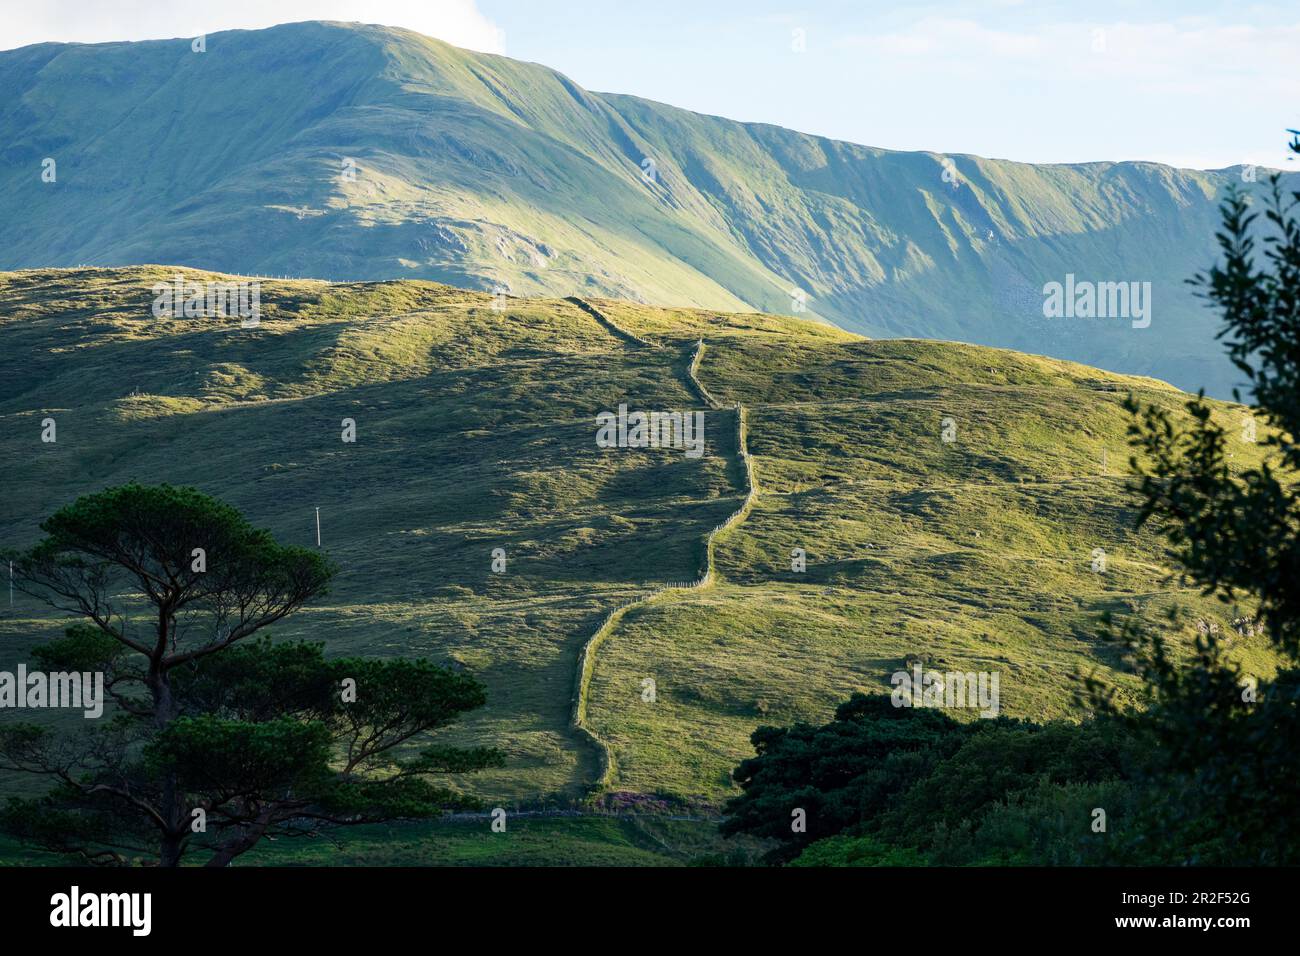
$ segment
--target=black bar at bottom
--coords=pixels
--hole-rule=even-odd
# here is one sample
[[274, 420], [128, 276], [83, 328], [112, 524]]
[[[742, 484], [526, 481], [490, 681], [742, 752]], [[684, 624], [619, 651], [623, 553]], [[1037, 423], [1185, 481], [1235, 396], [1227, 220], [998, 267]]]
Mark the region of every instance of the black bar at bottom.
[[[1201, 936], [1228, 943], [1289, 926], [1294, 912], [1294, 871], [1259, 869], [717, 869], [233, 868], [218, 870], [0, 868], [0, 913], [8, 940], [47, 933], [84, 942], [101, 939], [192, 941], [273, 927], [298, 942], [374, 941], [410, 922], [443, 927], [437, 935], [477, 926], [487, 936], [513, 932], [559, 938], [580, 924], [585, 938], [594, 930], [658, 933], [682, 921], [736, 940], [768, 923], [801, 934], [842, 927], [904, 933], [914, 939], [974, 939], [969, 935], [1048, 930], [1065, 938]], [[147, 937], [143, 933], [143, 897], [128, 899], [115, 894], [149, 894]], [[70, 925], [87, 921], [112, 921], [116, 913], [118, 926]]]

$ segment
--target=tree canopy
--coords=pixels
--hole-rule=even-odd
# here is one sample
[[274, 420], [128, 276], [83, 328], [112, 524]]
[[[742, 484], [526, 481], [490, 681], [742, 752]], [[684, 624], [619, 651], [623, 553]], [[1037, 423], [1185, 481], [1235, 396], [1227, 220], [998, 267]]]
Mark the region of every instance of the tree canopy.
[[428, 817], [465, 800], [437, 779], [500, 764], [502, 755], [493, 749], [440, 746], [430, 735], [486, 701], [478, 680], [424, 660], [327, 659], [321, 642], [273, 643], [264, 630], [323, 594], [336, 568], [312, 549], [280, 545], [232, 508], [191, 488], [130, 484], [80, 498], [43, 522], [44, 539], [14, 558], [17, 583], [25, 591], [80, 619], [62, 637], [34, 649], [33, 658], [48, 671], [102, 672], [116, 712], [76, 733], [58, 733], [38, 723], [10, 724], [0, 730], [0, 766], [49, 778], [53, 787], [39, 799], [10, 799], [0, 819], [4, 830], [28, 842], [97, 863], [177, 865], [188, 853], [213, 866], [225, 865], [267, 836], [311, 836], [333, 827], [400, 818]]

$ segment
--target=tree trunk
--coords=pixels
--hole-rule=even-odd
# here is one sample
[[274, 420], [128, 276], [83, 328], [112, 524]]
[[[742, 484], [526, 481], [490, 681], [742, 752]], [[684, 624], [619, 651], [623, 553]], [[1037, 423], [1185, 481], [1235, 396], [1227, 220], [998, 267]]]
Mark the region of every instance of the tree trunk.
[[[159, 865], [165, 867], [179, 867], [186, 837], [186, 809], [183, 805], [175, 772], [168, 772], [163, 782], [160, 811], [164, 824], [159, 850]], [[146, 680], [153, 702], [153, 725], [160, 733], [175, 717], [176, 709], [168, 674], [160, 666], [165, 646], [168, 619], [164, 614], [159, 623], [159, 655], [151, 660]]]
[[254, 847], [264, 835], [273, 817], [273, 808], [268, 808], [260, 813], [249, 829], [243, 829], [239, 836], [219, 846], [215, 854], [203, 866], [218, 868], [228, 866], [233, 859]]

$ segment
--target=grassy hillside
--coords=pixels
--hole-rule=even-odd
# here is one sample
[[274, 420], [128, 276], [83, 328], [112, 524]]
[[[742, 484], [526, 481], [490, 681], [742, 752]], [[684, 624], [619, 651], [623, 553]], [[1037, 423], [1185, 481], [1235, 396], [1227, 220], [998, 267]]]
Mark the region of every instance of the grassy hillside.
[[[274, 628], [276, 636], [324, 640], [330, 653], [423, 656], [469, 668], [486, 682], [490, 702], [456, 736], [504, 747], [508, 764], [462, 784], [499, 805], [580, 798], [605, 776], [608, 790], [674, 794], [702, 813], [732, 792], [726, 771], [749, 752], [748, 735], [758, 723], [822, 719], [853, 689], [882, 690], [906, 660], [1000, 673], [1003, 713], [1041, 717], [1077, 714], [1073, 677], [1090, 672], [1131, 689], [1125, 663], [1095, 635], [1104, 609], [1153, 617], [1172, 602], [1228, 632], [1234, 612], [1170, 583], [1161, 544], [1135, 532], [1123, 478], [1126, 393], [1175, 408], [1186, 396], [1162, 383], [1011, 352], [934, 341], [866, 341], [822, 324], [767, 315], [657, 309], [620, 301], [509, 300], [496, 312], [490, 296], [424, 282], [265, 282], [261, 327], [243, 330], [236, 319], [155, 319], [150, 287], [176, 270], [148, 267], [0, 273], [0, 446], [6, 466], [0, 532], [4, 548], [31, 545], [40, 519], [78, 495], [130, 480], [191, 484], [231, 502], [286, 542], [313, 544], [319, 506], [323, 546], [343, 568], [328, 598]], [[705, 410], [706, 454], [596, 447], [594, 415], [623, 403], [635, 410]], [[11, 669], [34, 643], [57, 633], [61, 622], [22, 594], [0, 617], [0, 667]], [[580, 654], [612, 609], [630, 605], [604, 634], [581, 679]], [[1271, 667], [1262, 646], [1240, 637], [1234, 651], [1257, 673]], [[707, 567], [713, 570], [705, 586], [656, 592], [666, 584], [697, 581]], [[791, 572], [791, 549], [806, 549], [807, 572]], [[491, 573], [492, 550], [506, 549], [507, 573]], [[342, 419], [356, 421], [357, 443], [341, 442]], [[57, 443], [40, 441], [45, 418], [56, 420]], [[1107, 551], [1106, 573], [1092, 572], [1093, 549]], [[1242, 442], [1233, 454], [1252, 461], [1258, 447]], [[580, 687], [585, 732], [572, 723]], [[754, 483], [741, 456], [740, 415]], [[1242, 410], [1224, 405], [1218, 411], [1234, 424]]]
[[[893, 152], [702, 115], [626, 96], [591, 93], [543, 66], [467, 51], [399, 29], [332, 23], [305, 23], [211, 35], [202, 54], [182, 40], [84, 45], [43, 44], [0, 53], [0, 242], [0, 268], [172, 262], [235, 272], [358, 280], [417, 278], [536, 296], [592, 295], [711, 309], [790, 312], [794, 287], [808, 293], [807, 312], [863, 334], [960, 340], [1064, 357], [1228, 395], [1236, 376], [1211, 339], [1215, 330], [1182, 281], [1212, 259], [1216, 200], [1241, 169], [1207, 173], [1136, 163], [1037, 166], [970, 156]], [[1042, 286], [1070, 273], [1084, 281], [1151, 281], [1152, 325], [1138, 330], [1122, 319], [1044, 320]], [[45, 159], [56, 161], [54, 182], [41, 178]]]
[[[236, 866], [393, 866], [666, 867], [692, 865], [705, 861], [730, 865], [753, 863], [767, 846], [753, 839], [722, 838], [713, 820], [652, 815], [557, 815], [539, 813], [509, 817], [505, 832], [492, 832], [487, 816], [459, 814], [428, 822], [410, 822], [349, 828], [330, 841], [267, 841], [237, 861]], [[0, 837], [0, 866], [28, 865], [57, 866], [64, 860]]]

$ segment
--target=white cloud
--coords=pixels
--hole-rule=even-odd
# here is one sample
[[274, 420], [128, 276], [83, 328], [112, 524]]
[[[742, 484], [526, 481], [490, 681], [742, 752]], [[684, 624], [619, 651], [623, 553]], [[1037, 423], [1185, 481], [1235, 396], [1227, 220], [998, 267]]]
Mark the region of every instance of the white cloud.
[[1295, 58], [1300, 48], [1300, 23], [1269, 28], [1209, 22], [1203, 18], [1187, 18], [1165, 23], [1085, 22], [1046, 24], [1020, 30], [989, 28], [969, 19], [924, 17], [896, 32], [852, 35], [839, 39], [841, 46], [863, 50], [884, 61], [924, 60], [924, 68], [997, 75], [997, 67], [1031, 67], [1047, 82], [1069, 78], [1116, 82], [1139, 82], [1151, 93], [1204, 93], [1279, 96], [1296, 94]]
[[842, 45], [861, 49], [882, 56], [975, 56], [983, 58], [990, 54], [998, 56], [1029, 56], [1041, 52], [1042, 39], [1036, 35], [989, 29], [971, 20], [936, 17], [924, 17], [904, 30], [884, 34], [852, 35], [841, 39]]
[[190, 37], [232, 29], [258, 29], [281, 23], [308, 20], [360, 21], [402, 27], [461, 46], [485, 52], [505, 53], [504, 32], [478, 10], [475, 0], [367, 0], [362, 4], [349, 0], [225, 0], [221, 4], [194, 0], [49, 0], [37, 4], [26, 0], [0, 0], [0, 49], [9, 49], [41, 42], [93, 42]]
[[1246, 162], [1294, 169], [1300, 161], [1287, 162], [1283, 126], [1297, 127], [1296, 104], [1299, 100], [1300, 17], [1268, 26], [1244, 24], [1229, 14], [1220, 19], [1181, 17], [1166, 22], [1111, 20], [994, 24], [970, 18], [925, 16], [882, 31], [840, 36], [835, 45], [859, 59], [859, 84], [870, 88], [907, 91], [907, 111], [893, 109], [891, 96], [871, 105], [876, 127], [885, 116], [907, 129], [906, 148], [928, 148], [941, 138], [964, 143], [962, 150], [1041, 162], [1134, 158], [1212, 169]]

